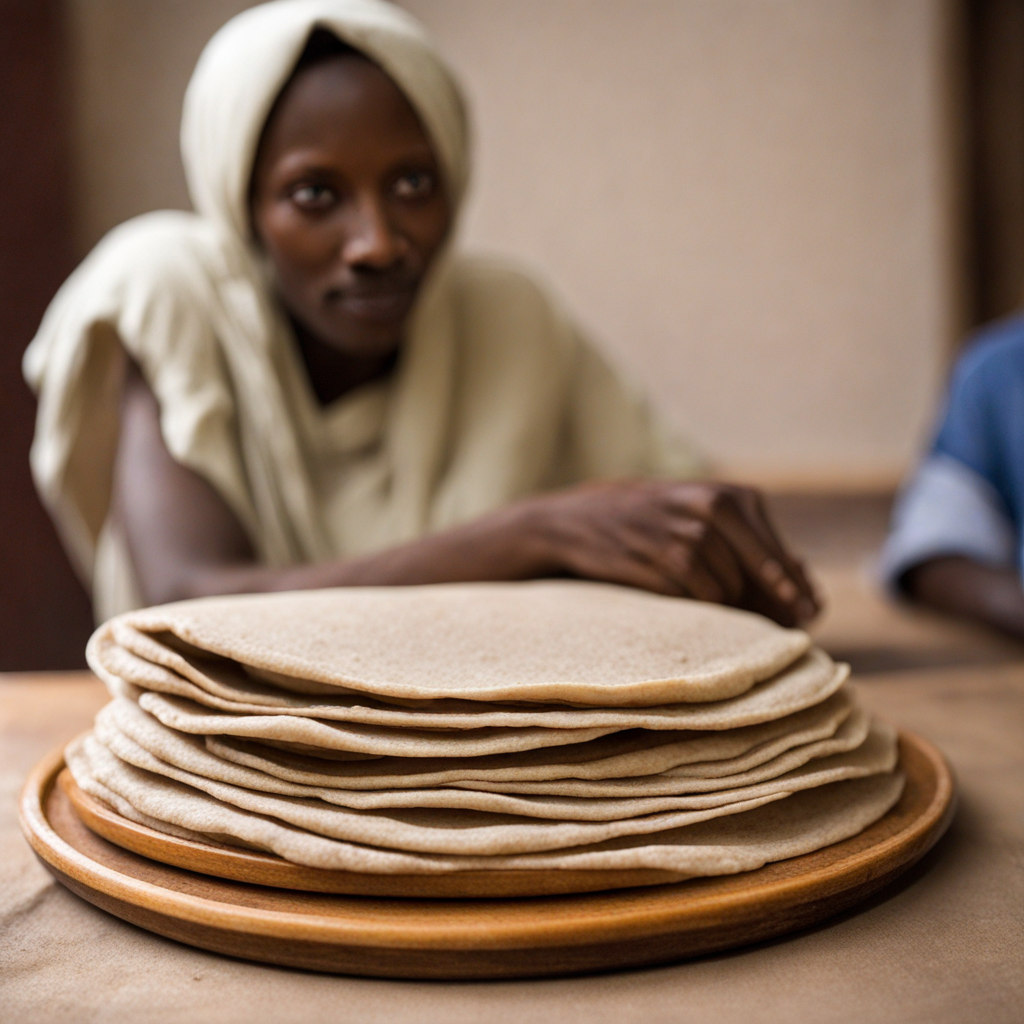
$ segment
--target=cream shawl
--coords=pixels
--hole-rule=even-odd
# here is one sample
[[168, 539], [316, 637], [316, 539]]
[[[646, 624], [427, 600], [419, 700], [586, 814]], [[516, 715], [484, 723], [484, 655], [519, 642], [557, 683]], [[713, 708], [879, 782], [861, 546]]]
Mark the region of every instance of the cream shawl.
[[264, 563], [281, 565], [368, 553], [473, 517], [531, 492], [588, 478], [633, 475], [689, 475], [698, 468], [692, 453], [667, 435], [638, 396], [625, 386], [551, 299], [529, 277], [497, 262], [447, 255], [438, 259], [413, 312], [397, 369], [389, 380], [364, 386], [323, 409], [317, 404], [264, 262], [250, 236], [246, 196], [255, 150], [267, 115], [315, 27], [325, 27], [381, 65], [409, 97], [435, 147], [455, 209], [463, 198], [468, 172], [466, 117], [457, 85], [418, 24], [403, 11], [379, 0], [279, 0], [243, 12], [215, 34], [199, 60], [185, 98], [180, 142], [195, 214], [163, 211], [134, 219], [111, 232], [72, 275], [52, 303], [24, 360], [25, 376], [40, 398], [31, 462], [36, 483], [74, 562], [92, 588], [97, 619], [141, 605], [125, 543], [108, 518], [119, 426], [118, 401], [128, 353], [139, 364], [159, 403], [163, 438], [172, 456], [207, 479], [231, 506]]

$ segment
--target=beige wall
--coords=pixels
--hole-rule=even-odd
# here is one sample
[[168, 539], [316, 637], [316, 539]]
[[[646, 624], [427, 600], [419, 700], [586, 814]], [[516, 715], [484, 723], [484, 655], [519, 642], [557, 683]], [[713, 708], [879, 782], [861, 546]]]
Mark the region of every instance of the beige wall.
[[78, 184], [76, 238], [83, 255], [107, 230], [129, 217], [157, 208], [189, 208], [189, 204], [178, 149], [178, 125], [184, 91], [193, 67], [206, 41], [227, 19], [251, 4], [241, 0], [67, 0], [71, 45]]
[[[925, 430], [955, 326], [956, 282], [952, 274], [951, 163], [944, 113], [946, 70], [943, 0], [407, 0], [459, 72], [473, 103], [478, 159], [463, 235], [473, 248], [510, 253], [542, 269], [610, 355], [642, 381], [665, 411], [728, 471], [766, 481], [852, 485], [894, 479], [913, 456]], [[184, 85], [204, 40], [219, 23], [246, 4], [235, 0], [72, 0], [79, 130], [79, 240], [84, 249], [118, 220], [153, 207], [187, 205], [176, 150], [176, 122]]]

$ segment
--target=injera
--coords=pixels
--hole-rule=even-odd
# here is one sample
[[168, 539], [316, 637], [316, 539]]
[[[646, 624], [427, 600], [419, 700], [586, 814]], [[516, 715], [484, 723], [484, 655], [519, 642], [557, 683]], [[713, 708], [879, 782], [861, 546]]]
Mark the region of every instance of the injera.
[[650, 733], [640, 730], [627, 730], [581, 744], [490, 757], [421, 759], [387, 758], [336, 761], [325, 757], [298, 754], [279, 748], [223, 737], [204, 737], [207, 748], [219, 757], [287, 780], [313, 785], [357, 789], [418, 788], [470, 781], [527, 782], [569, 778], [576, 779], [629, 778], [677, 769], [681, 773], [691, 769], [695, 776], [713, 778], [737, 773], [768, 761], [794, 746], [831, 737], [854, 708], [850, 691], [843, 689], [821, 704], [772, 723], [715, 733]]
[[[813, 774], [804, 770], [798, 786], [793, 782], [796, 770], [813, 760], [815, 773], [838, 768], [891, 767], [892, 746], [887, 737], [880, 762], [867, 760], [868, 717], [859, 708], [832, 739], [805, 745], [790, 752], [790, 762], [776, 758], [768, 771], [744, 773], [728, 779], [701, 780], [704, 785], [680, 784], [673, 779], [664, 779], [665, 796], [642, 800], [652, 779], [622, 780], [629, 795], [623, 798], [621, 790], [614, 799], [592, 799], [587, 795], [510, 795], [494, 790], [474, 791], [477, 784], [465, 783], [457, 787], [357, 791], [289, 782], [215, 757], [205, 750], [198, 740], [167, 730], [129, 702], [117, 702], [103, 710], [97, 718], [95, 737], [122, 760], [164, 775], [162, 767], [154, 759], [196, 775], [263, 793], [315, 798], [352, 809], [407, 808], [462, 808], [532, 817], [577, 820], [611, 820], [669, 810], [719, 806], [779, 791], [790, 792], [804, 787]], [[829, 756], [854, 751], [857, 756], [839, 762]], [[757, 793], [745, 792], [760, 783]]]
[[[732, 609], [573, 580], [529, 583], [374, 588], [208, 599], [130, 613], [101, 626], [89, 644], [88, 659], [115, 696], [90, 734], [69, 747], [66, 760], [80, 786], [132, 819], [184, 837], [204, 837], [275, 852], [300, 864], [396, 873], [529, 866], [662, 866], [686, 874], [726, 872], [811, 849], [859, 831], [890, 807], [901, 789], [895, 733], [859, 709], [844, 666], [835, 664], [802, 633]], [[810, 794], [849, 795], [849, 804], [829, 805]]]
[[[705, 703], [629, 708], [568, 707], [541, 703], [517, 705], [450, 699], [403, 702], [404, 708], [378, 701], [364, 694], [351, 696], [339, 690], [313, 697], [294, 694], [255, 680], [231, 662], [183, 655], [115, 621], [109, 630], [101, 631], [90, 646], [90, 664], [112, 692], [137, 699], [141, 692], [150, 691], [182, 697], [216, 710], [253, 715], [282, 715], [392, 727], [462, 729], [493, 727], [696, 729], [725, 729], [770, 720], [817, 703], [840, 686], [849, 674], [846, 666], [836, 666], [824, 651], [813, 649], [775, 675], [738, 696]], [[147, 660], [117, 643], [114, 635], [122, 635], [160, 662]], [[164, 666], [163, 661], [175, 661], [174, 671]]]
[[403, 587], [367, 587], [202, 599], [128, 613], [101, 627], [90, 644], [90, 663], [100, 663], [96, 651], [121, 622], [156, 639], [166, 633], [199, 652], [218, 655], [264, 673], [276, 673], [303, 683], [320, 683], [381, 698], [419, 700], [453, 698], [481, 701], [549, 701], [609, 707], [716, 701], [736, 696], [787, 667], [810, 648], [810, 638], [800, 630], [786, 630], [752, 613], [599, 583], [548, 580], [523, 583], [482, 583]]

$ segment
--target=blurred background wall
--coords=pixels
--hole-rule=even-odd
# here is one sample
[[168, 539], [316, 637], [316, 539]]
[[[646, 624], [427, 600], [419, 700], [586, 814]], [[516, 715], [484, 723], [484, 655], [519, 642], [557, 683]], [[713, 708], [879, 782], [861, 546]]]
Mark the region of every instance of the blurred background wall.
[[781, 0], [516, 1], [410, 0], [408, 6], [433, 27], [476, 101], [480, 156], [477, 191], [466, 224], [470, 244], [516, 253], [543, 266], [593, 333], [641, 380], [673, 418], [727, 473], [772, 483], [854, 484], [895, 481], [918, 445], [954, 329], [956, 295], [950, 259], [951, 173], [945, 101], [944, 8], [930, 0]]
[[[777, 488], [834, 489], [892, 488], [924, 441], [950, 356], [966, 326], [1004, 313], [1020, 302], [1024, 264], [1024, 0], [449, 0], [406, 0], [457, 69], [471, 99], [478, 160], [462, 233], [469, 248], [505, 253], [541, 270], [610, 356], [643, 383], [661, 407], [727, 473]], [[35, 112], [17, 129], [68, 156], [51, 194], [68, 203], [60, 243], [80, 259], [104, 232], [127, 217], [155, 208], [189, 206], [176, 146], [181, 97], [195, 60], [210, 33], [248, 3], [239, 0], [39, 0], [52, 21], [43, 33], [65, 76], [45, 79], [64, 120]], [[46, 300], [36, 297], [4, 340], [4, 388], [23, 388], [12, 374]], [[51, 293], [68, 263], [55, 258], [43, 290]], [[21, 435], [5, 447], [24, 460]], [[26, 0], [0, 0], [1, 5], [31, 9]], [[0, 645], [0, 667], [15, 667]]]

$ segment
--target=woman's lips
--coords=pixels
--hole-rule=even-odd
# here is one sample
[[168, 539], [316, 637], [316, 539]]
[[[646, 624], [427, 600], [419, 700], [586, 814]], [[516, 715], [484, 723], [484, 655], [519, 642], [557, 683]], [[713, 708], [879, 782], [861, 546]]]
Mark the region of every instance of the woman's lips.
[[368, 291], [341, 291], [329, 293], [328, 298], [332, 305], [339, 307], [347, 314], [357, 319], [372, 321], [391, 321], [404, 318], [407, 314], [415, 297], [415, 290], [407, 288], [396, 288]]

